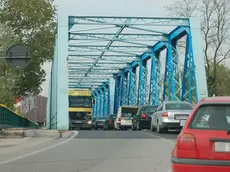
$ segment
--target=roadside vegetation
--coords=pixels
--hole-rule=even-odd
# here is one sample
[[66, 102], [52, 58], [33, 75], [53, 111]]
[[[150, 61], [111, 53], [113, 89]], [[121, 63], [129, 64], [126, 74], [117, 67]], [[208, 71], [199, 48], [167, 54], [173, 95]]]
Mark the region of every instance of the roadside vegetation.
[[17, 71], [13, 70], [6, 64], [5, 60], [1, 59], [0, 62], [0, 103], [4, 104], [11, 108], [15, 102], [15, 97], [25, 96], [30, 95], [38, 95], [42, 91], [41, 84], [45, 81], [46, 72], [42, 68], [43, 64], [51, 59], [53, 55], [53, 50], [54, 44], [56, 23], [55, 18], [55, 13], [56, 11], [54, 6], [52, 0], [0, 0], [0, 47], [4, 49], [0, 56], [5, 56], [6, 50], [11, 46], [17, 43], [23, 44], [30, 48], [31, 52], [31, 61], [28, 67], [23, 70]]

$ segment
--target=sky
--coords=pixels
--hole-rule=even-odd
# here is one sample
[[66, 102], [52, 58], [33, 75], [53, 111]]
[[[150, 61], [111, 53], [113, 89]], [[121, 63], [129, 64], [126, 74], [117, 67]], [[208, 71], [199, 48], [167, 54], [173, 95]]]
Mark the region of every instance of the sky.
[[[61, 6], [65, 11], [68, 15], [93, 16], [130, 16], [151, 17], [169, 17], [164, 7], [172, 3], [174, 1], [172, 0], [82, 0], [54, 0], [55, 4]], [[42, 88], [43, 90], [41, 94], [43, 96], [48, 96], [48, 91], [50, 74], [51, 64], [47, 63], [43, 65], [43, 69], [47, 72], [46, 81], [42, 84]]]

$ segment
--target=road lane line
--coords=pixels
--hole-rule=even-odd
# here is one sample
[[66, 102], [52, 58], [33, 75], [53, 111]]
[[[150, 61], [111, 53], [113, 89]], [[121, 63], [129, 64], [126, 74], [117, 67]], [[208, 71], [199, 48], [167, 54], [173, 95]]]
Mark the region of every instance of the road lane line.
[[173, 145], [176, 143], [174, 142], [173, 142], [168, 139], [166, 139], [162, 137], [152, 134], [141, 131], [138, 132], [140, 132], [150, 136], [155, 137], [159, 139], [163, 140]]
[[[172, 145], [176, 144], [175, 143], [169, 140], [159, 136], [152, 134], [141, 131], [138, 132], [140, 132], [150, 136], [155, 137], [159, 139], [163, 140], [168, 143]], [[171, 172], [171, 169], [169, 169], [168, 172]]]
[[16, 157], [6, 161], [2, 161], [1, 160], [0, 165], [12, 162], [26, 157], [37, 154], [44, 151], [51, 149], [66, 143], [68, 142], [78, 135], [78, 131], [76, 131], [71, 137], [63, 141], [51, 146], [35, 151], [21, 156]]

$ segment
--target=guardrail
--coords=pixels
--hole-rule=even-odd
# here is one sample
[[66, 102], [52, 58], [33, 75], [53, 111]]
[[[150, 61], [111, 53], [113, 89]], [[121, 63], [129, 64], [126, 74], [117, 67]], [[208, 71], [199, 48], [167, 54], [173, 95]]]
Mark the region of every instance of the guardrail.
[[20, 128], [38, 128], [38, 125], [32, 121], [30, 121], [30, 120], [11, 110], [4, 105], [0, 104], [0, 129], [7, 128], [19, 127]]

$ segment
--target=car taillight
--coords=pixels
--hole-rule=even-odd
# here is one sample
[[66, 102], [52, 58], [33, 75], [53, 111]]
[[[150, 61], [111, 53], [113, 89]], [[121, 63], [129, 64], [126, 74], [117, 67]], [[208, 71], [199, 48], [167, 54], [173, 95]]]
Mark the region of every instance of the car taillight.
[[175, 147], [172, 152], [172, 156], [179, 158], [195, 158], [197, 157], [196, 140], [193, 134], [189, 133], [181, 133], [178, 137], [177, 143], [176, 143]]
[[146, 119], [148, 117], [144, 114], [142, 114], [141, 117], [142, 119]]
[[168, 113], [166, 112], [165, 111], [162, 115], [162, 117], [168, 117]]
[[118, 121], [121, 121], [121, 117], [120, 118], [119, 116]]

